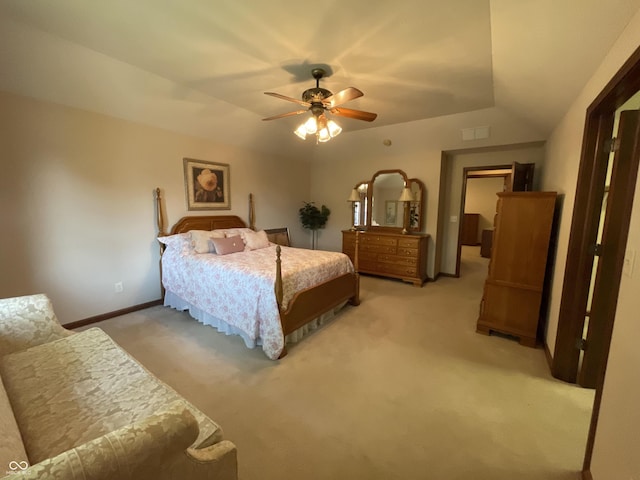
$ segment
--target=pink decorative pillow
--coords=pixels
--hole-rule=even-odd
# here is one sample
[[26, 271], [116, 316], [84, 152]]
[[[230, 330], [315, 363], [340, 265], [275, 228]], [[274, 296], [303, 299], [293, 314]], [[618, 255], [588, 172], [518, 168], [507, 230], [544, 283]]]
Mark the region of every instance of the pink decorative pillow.
[[240, 236], [232, 236], [234, 237], [220, 238], [212, 238], [211, 240], [215, 246], [215, 250], [218, 255], [224, 255], [232, 253], [244, 251], [245, 246], [243, 241]]
[[255, 250], [268, 247], [269, 245], [269, 241], [266, 232], [263, 230], [257, 232], [251, 231], [246, 231], [241, 233], [242, 238], [248, 250]]

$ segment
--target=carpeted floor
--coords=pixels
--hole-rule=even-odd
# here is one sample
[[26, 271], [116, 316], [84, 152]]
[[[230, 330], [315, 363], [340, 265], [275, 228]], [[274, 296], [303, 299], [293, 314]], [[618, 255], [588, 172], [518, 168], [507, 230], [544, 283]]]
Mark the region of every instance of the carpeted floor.
[[579, 480], [594, 392], [552, 379], [542, 349], [525, 348], [512, 339], [475, 334], [475, 325], [487, 261], [479, 256], [479, 248], [465, 247], [460, 279], [442, 278], [420, 289], [394, 280], [365, 277], [361, 279], [361, 306], [345, 308], [336, 319], [289, 348], [288, 356], [277, 362], [268, 360], [260, 349], [248, 350], [239, 337], [227, 337], [181, 313], [164, 307], [154, 307], [97, 324], [149, 369], [219, 423], [238, 448], [239, 476], [242, 480], [414, 479], [455, 480]]

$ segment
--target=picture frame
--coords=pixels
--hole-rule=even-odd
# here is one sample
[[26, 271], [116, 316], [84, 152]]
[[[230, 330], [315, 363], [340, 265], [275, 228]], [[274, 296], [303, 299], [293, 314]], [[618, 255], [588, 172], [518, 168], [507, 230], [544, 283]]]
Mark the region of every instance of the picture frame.
[[185, 190], [188, 210], [231, 210], [230, 193], [230, 168], [228, 164], [200, 160], [189, 158], [183, 158]]
[[385, 225], [396, 225], [397, 217], [397, 201], [387, 200], [385, 203]]

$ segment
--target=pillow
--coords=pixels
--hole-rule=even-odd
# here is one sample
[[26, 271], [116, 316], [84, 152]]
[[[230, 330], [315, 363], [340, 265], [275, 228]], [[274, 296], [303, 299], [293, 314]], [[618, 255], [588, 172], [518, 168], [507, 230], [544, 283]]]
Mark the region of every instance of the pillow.
[[185, 252], [191, 249], [191, 239], [189, 233], [182, 233], [166, 236], [158, 237], [158, 241], [164, 244], [168, 248], [174, 249], [183, 252]]
[[218, 231], [224, 232], [226, 237], [238, 236], [239, 235], [241, 236], [243, 232], [253, 232], [253, 230], [247, 227], [237, 227], [233, 228], [221, 229]]
[[240, 236], [232, 236], [234, 237], [218, 238], [212, 238], [212, 241], [215, 247], [216, 253], [220, 255], [224, 255], [232, 253], [244, 251], [245, 246], [243, 241]]
[[268, 247], [270, 243], [269, 242], [266, 232], [263, 230], [257, 232], [249, 231], [245, 231], [241, 233], [242, 238], [248, 250], [255, 250]]
[[224, 233], [220, 231], [212, 230], [214, 231], [198, 230], [192, 230], [188, 233], [190, 234], [191, 242], [195, 252], [199, 254], [206, 253], [211, 253], [215, 251], [210, 242], [211, 238], [224, 238]]

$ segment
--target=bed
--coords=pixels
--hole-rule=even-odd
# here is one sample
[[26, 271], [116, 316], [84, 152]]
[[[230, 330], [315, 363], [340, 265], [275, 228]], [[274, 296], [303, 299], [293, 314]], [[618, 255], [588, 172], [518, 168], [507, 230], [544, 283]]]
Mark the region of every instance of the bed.
[[[253, 200], [250, 195], [249, 226], [237, 216], [227, 215], [182, 217], [169, 231], [165, 232], [160, 189], [156, 189], [158, 238], [161, 243], [161, 278], [165, 306], [188, 311], [192, 317], [227, 334], [240, 335], [249, 349], [260, 345], [267, 357], [275, 360], [286, 355], [286, 343], [298, 341], [309, 331], [330, 318], [347, 303], [359, 305], [359, 277], [348, 257], [340, 252], [313, 251], [268, 243], [254, 249], [248, 249], [261, 232], [256, 232], [253, 211]], [[218, 241], [227, 244], [233, 239], [248, 240], [241, 250], [226, 254], [195, 252], [192, 238], [200, 237], [205, 232], [227, 239]]]

